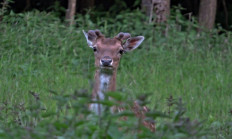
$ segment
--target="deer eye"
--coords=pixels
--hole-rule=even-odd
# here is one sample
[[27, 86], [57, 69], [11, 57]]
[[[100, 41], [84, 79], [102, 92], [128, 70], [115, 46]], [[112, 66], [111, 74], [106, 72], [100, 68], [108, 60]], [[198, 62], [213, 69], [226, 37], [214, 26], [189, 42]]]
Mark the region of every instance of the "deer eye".
[[93, 51], [96, 52], [97, 50], [97, 48], [95, 47], [93, 47]]
[[119, 52], [121, 55], [125, 52], [124, 51], [123, 49], [120, 49]]

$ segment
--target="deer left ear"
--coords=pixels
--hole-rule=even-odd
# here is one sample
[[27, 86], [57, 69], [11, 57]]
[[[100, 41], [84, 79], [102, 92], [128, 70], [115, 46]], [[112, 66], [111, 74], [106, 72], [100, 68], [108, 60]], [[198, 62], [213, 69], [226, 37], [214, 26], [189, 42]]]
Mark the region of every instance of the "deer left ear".
[[124, 44], [123, 45], [124, 51], [128, 52], [134, 50], [135, 49], [143, 42], [144, 38], [143, 36], [138, 36], [136, 37], [128, 38]]

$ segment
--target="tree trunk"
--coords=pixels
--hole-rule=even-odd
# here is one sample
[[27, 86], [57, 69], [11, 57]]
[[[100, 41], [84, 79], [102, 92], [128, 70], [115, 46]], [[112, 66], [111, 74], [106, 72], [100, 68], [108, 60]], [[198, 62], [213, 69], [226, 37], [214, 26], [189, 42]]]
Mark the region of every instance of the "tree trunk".
[[169, 16], [170, 12], [170, 0], [152, 0], [153, 2], [155, 12], [156, 16], [155, 22], [158, 23], [163, 23], [167, 21], [167, 17]]
[[[207, 29], [212, 29], [214, 26], [216, 14], [217, 2], [217, 0], [202, 0], [200, 1], [199, 16], [199, 24], [203, 27]], [[198, 30], [201, 31], [201, 30], [202, 29]]]
[[167, 7], [166, 11], [167, 9], [166, 16], [169, 17], [170, 16], [170, 12], [171, 0], [166, 0], [167, 2]]
[[154, 7], [152, 3], [152, 0], [142, 0], [141, 4], [142, 10], [142, 11], [146, 13], [145, 14], [148, 18], [149, 16], [149, 23], [153, 22], [152, 21], [153, 11], [153, 7]]
[[66, 11], [66, 15], [65, 19], [66, 19], [68, 27], [69, 26], [74, 25], [74, 17], [76, 9], [76, 0], [69, 0], [68, 3], [68, 9]]

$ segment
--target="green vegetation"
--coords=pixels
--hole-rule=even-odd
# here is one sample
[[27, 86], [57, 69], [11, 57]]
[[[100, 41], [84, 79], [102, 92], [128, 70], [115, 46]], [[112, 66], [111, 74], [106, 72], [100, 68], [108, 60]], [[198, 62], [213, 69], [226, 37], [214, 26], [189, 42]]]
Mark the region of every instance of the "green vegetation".
[[[168, 23], [168, 32], [166, 38], [163, 33], [166, 26], [145, 23], [145, 17], [137, 10], [130, 12], [123, 12], [113, 18], [109, 16], [102, 17], [91, 12], [85, 15], [78, 15], [77, 27], [67, 27], [56, 17], [52, 13], [48, 13], [35, 11], [22, 14], [11, 13], [4, 17], [0, 25], [0, 138], [11, 138], [15, 137], [24, 138], [74, 138], [78, 137], [85, 138], [175, 138], [232, 138], [232, 132], [232, 69], [232, 52], [231, 48], [232, 40], [232, 33], [219, 28], [208, 32], [197, 33], [197, 24], [183, 19], [177, 11], [172, 19]], [[91, 86], [94, 76], [94, 59], [92, 50], [87, 45], [85, 38], [81, 31], [83, 29], [87, 30], [96, 28], [101, 30], [104, 35], [112, 37], [121, 31], [129, 32], [133, 35], [144, 35], [146, 39], [138, 49], [123, 56], [118, 70], [117, 81], [117, 90], [121, 93], [115, 98], [123, 98], [122, 101], [133, 100], [144, 94], [150, 94], [148, 98], [149, 104], [146, 104], [153, 110], [149, 116], [156, 120], [157, 132], [153, 133], [141, 126], [128, 110], [121, 114], [113, 114], [107, 113], [100, 117], [91, 114], [87, 108], [91, 92]], [[129, 121], [121, 121], [117, 119], [123, 115], [129, 116]], [[110, 107], [112, 103], [106, 101], [105, 105]], [[167, 99], [171, 97], [183, 99]], [[174, 105], [166, 105], [173, 101]]]

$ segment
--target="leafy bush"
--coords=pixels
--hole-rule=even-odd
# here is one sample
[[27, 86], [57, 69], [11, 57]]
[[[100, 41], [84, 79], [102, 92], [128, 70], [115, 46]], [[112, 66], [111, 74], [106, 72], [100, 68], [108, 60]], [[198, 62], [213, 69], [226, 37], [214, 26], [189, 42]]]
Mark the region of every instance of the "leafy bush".
[[[202, 126], [202, 122], [192, 121], [184, 117], [185, 110], [182, 103], [181, 99], [177, 100], [172, 98], [168, 100], [169, 106], [170, 108], [169, 115], [153, 110], [147, 113], [147, 118], [156, 119], [160, 119], [163, 121], [157, 124], [157, 128], [155, 133], [144, 127], [129, 109], [123, 112], [112, 114], [109, 109], [112, 105], [117, 105], [118, 98], [123, 102], [125, 106], [131, 106], [133, 101], [129, 101], [124, 95], [118, 92], [111, 92], [115, 95], [109, 95], [115, 99], [109, 102], [108, 100], [97, 102], [102, 104], [106, 107], [106, 111], [102, 115], [98, 116], [88, 110], [88, 104], [92, 102], [89, 100], [90, 96], [88, 96], [86, 90], [80, 90], [70, 94], [57, 95], [59, 93], [50, 90], [51, 95], [51, 99], [55, 100], [56, 104], [56, 111], [47, 109], [44, 107], [44, 103], [40, 98], [39, 94], [32, 92], [28, 92], [31, 96], [31, 101], [29, 106], [25, 106], [25, 104], [12, 105], [12, 104], [5, 103], [1, 105], [1, 115], [2, 123], [0, 136], [6, 138], [12, 138], [16, 137], [23, 138], [56, 138], [54, 137], [63, 138], [114, 138], [167, 138], [199, 138], [208, 134]], [[118, 120], [123, 116], [127, 116], [129, 120]], [[3, 120], [7, 118], [7, 122]], [[169, 120], [162, 120], [167, 119]]]

